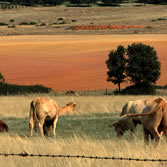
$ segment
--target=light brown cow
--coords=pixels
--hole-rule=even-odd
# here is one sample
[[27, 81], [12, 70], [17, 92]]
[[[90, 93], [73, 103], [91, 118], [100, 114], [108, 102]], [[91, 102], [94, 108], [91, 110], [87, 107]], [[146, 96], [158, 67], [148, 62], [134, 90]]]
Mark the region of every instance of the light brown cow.
[[29, 118], [29, 122], [30, 136], [33, 136], [33, 128], [35, 124], [35, 126], [36, 132], [38, 127], [39, 128], [41, 136], [44, 136], [43, 129], [44, 123], [47, 122], [51, 122], [52, 125], [49, 125], [48, 130], [48, 132], [51, 126], [52, 126], [53, 134], [54, 137], [56, 134], [55, 129], [56, 131], [56, 126], [58, 119], [59, 115], [62, 115], [66, 113], [73, 113], [74, 110], [76, 105], [75, 103], [68, 103], [66, 106], [62, 107], [58, 107], [57, 103], [53, 100], [48, 98], [38, 97], [31, 102]]
[[140, 116], [141, 116], [141, 122], [143, 127], [144, 135], [144, 140], [147, 145], [149, 142], [149, 135], [151, 135], [155, 140], [157, 144], [158, 145], [160, 141], [161, 137], [163, 133], [166, 134], [167, 132], [167, 101], [163, 98], [160, 97], [156, 99], [151, 103], [149, 104], [143, 109], [142, 113], [138, 114], [127, 114], [121, 117], [126, 118], [136, 118]]
[[[118, 137], [122, 136], [123, 135], [125, 131], [130, 130], [133, 134], [136, 130], [136, 128], [137, 124], [141, 124], [141, 118], [139, 117], [135, 117], [131, 119], [126, 118], [128, 119], [121, 119], [113, 124], [113, 126], [116, 132]], [[126, 115], [124, 114], [135, 113], [142, 113], [143, 110], [146, 106], [147, 105], [152, 102], [156, 98], [151, 98], [149, 99], [143, 99], [132, 101], [130, 101], [123, 106], [122, 111], [120, 115], [121, 116]]]

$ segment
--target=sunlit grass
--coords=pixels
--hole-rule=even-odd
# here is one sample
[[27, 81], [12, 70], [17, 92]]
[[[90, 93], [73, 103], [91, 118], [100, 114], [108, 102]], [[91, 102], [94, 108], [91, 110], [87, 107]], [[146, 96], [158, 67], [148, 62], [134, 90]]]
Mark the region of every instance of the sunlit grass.
[[[146, 147], [144, 144], [142, 130], [141, 126], [138, 126], [136, 136], [131, 136], [128, 131], [122, 139], [118, 139], [115, 134], [114, 129], [109, 126], [119, 118], [119, 115], [123, 106], [127, 101], [145, 98], [149, 98], [151, 96], [110, 96], [88, 97], [74, 97], [70, 96], [54, 97], [50, 97], [55, 99], [60, 106], [64, 105], [70, 101], [75, 101], [77, 104], [76, 112], [72, 115], [64, 116], [60, 117], [57, 126], [57, 136], [55, 137], [50, 136], [46, 138], [42, 138], [37, 134], [31, 138], [28, 135], [28, 122], [29, 106], [31, 101], [36, 95], [30, 96], [22, 96], [0, 97], [0, 119], [7, 123], [9, 127], [9, 133], [1, 133], [0, 138], [1, 144], [0, 149], [0, 153], [22, 153], [26, 152], [29, 154], [70, 155], [78, 155], [108, 157], [142, 158], [165, 159], [167, 154], [166, 143], [165, 136], [162, 140], [159, 148], [155, 148], [153, 143]], [[9, 157], [0, 156], [0, 166], [16, 167], [29, 166], [33, 167], [56, 166], [67, 166], [71, 167], [76, 166], [82, 167], [103, 166], [128, 166], [138, 167], [143, 166], [165, 166], [165, 163], [153, 162], [139, 162], [131, 161], [109, 160], [104, 160], [67, 158], [25, 157], [7, 156]]]

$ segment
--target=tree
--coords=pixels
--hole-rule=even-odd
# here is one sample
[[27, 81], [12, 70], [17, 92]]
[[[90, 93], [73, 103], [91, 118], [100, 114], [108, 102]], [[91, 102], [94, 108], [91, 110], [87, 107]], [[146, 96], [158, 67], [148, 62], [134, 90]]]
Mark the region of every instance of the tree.
[[69, 1], [73, 4], [78, 4], [78, 6], [81, 4], [88, 4], [88, 5], [92, 3], [94, 3], [98, 0], [71, 0]]
[[1, 72], [0, 73], [0, 82], [5, 82], [5, 78], [3, 76]]
[[126, 71], [127, 77], [129, 77], [131, 82], [132, 82], [135, 84], [150, 83], [148, 84], [154, 83], [159, 79], [160, 75], [160, 61], [158, 61], [157, 53], [156, 52], [153, 47], [140, 43], [133, 43], [133, 44], [128, 46], [127, 51], [127, 62]]
[[115, 4], [113, 3], [118, 4], [119, 4], [123, 1], [121, 0], [102, 0], [102, 2], [109, 4], [113, 4], [111, 3]]
[[126, 62], [125, 55], [125, 48], [122, 46], [120, 45], [118, 46], [116, 51], [112, 50], [109, 54], [109, 59], [107, 60], [106, 61], [107, 66], [109, 70], [107, 73], [108, 76], [107, 81], [112, 82], [115, 84], [118, 84], [119, 91], [120, 93], [120, 85], [123, 81], [124, 83], [125, 76], [126, 78], [125, 71], [125, 66]]

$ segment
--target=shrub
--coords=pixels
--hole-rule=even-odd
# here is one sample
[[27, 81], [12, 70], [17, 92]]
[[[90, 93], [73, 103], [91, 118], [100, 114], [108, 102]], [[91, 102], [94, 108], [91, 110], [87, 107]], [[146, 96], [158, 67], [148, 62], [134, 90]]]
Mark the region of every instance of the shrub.
[[37, 23], [32, 21], [32, 22], [29, 23], [29, 25], [36, 25]]
[[41, 23], [40, 26], [46, 26], [46, 24], [45, 23]]
[[9, 25], [3, 22], [0, 22], [0, 26], [6, 26]]
[[24, 22], [26, 21], [22, 22], [18, 25], [29, 25], [29, 22]]
[[10, 19], [10, 22], [14, 22], [14, 19]]
[[51, 88], [45, 87], [41, 85], [27, 85], [29, 86], [21, 85], [8, 84], [6, 83], [0, 82], [0, 95], [14, 95], [21, 94], [36, 93], [49, 93], [53, 90]]
[[57, 18], [58, 22], [59, 21], [65, 20], [64, 19], [60, 17], [61, 18]]
[[[138, 95], [144, 95], [151, 94], [151, 95], [155, 94], [155, 86], [151, 85], [153, 84], [147, 83], [138, 83], [138, 84], [127, 87], [121, 91], [121, 94], [127, 95], [125, 94]], [[116, 91], [115, 93], [117, 93]]]

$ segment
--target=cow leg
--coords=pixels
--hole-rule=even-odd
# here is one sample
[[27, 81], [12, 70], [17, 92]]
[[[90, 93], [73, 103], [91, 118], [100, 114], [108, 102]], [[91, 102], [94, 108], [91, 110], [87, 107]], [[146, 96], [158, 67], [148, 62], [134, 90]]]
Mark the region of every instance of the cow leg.
[[53, 129], [53, 125], [51, 125], [47, 127], [48, 135], [51, 129], [52, 127]]
[[34, 136], [33, 135], [33, 124], [31, 123], [29, 123], [29, 129], [30, 137]]
[[36, 119], [35, 122], [35, 130], [37, 133], [39, 129], [38, 128], [38, 123]]
[[133, 136], [135, 134], [136, 130], [136, 125], [137, 125], [132, 119], [130, 127], [131, 135]]
[[53, 136], [56, 136], [56, 126], [58, 119], [58, 115], [56, 115], [56, 117], [54, 121], [53, 122], [53, 130], [52, 128], [53, 132]]
[[39, 130], [40, 128], [40, 133], [42, 137], [44, 136], [43, 127], [45, 119], [46, 118], [41, 118], [38, 124]]
[[144, 131], [144, 142], [147, 146], [149, 143], [149, 134], [147, 130], [145, 128]]
[[46, 120], [43, 126], [43, 129], [44, 135], [48, 136], [48, 126]]
[[156, 146], [158, 146], [159, 145], [162, 134], [159, 134], [158, 130], [156, 129], [158, 128], [153, 128], [151, 131], [151, 132], [154, 137], [156, 142]]
[[49, 136], [49, 133], [51, 129], [53, 126], [53, 121], [46, 121], [45, 119], [45, 122], [43, 126], [44, 135]]
[[29, 123], [29, 131], [31, 138], [33, 135], [33, 131], [34, 123], [33, 118], [30, 118]]

